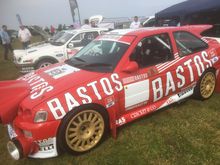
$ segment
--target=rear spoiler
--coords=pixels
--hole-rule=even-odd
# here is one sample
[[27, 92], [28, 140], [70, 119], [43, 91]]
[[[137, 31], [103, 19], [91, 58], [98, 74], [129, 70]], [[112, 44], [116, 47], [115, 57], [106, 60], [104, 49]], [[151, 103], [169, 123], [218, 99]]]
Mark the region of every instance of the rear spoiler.
[[194, 33], [199, 34], [197, 35], [202, 35], [200, 34], [206, 30], [210, 29], [214, 26], [212, 25], [187, 25], [185, 26], [181, 26], [184, 28], [188, 30], [193, 32]]

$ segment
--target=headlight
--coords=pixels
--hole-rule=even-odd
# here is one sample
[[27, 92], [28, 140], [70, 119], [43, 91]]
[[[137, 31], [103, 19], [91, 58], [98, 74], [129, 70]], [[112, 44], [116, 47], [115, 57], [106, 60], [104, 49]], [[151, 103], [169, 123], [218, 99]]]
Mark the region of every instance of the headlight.
[[39, 111], [35, 114], [34, 121], [36, 123], [38, 123], [47, 121], [48, 112], [46, 111]]

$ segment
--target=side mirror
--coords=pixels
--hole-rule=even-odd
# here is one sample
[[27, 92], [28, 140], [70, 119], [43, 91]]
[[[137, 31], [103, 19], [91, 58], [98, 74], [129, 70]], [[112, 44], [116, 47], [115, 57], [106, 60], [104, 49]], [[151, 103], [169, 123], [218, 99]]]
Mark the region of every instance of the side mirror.
[[137, 62], [133, 61], [130, 61], [128, 65], [123, 69], [123, 72], [130, 73], [137, 71], [139, 67], [138, 66]]
[[69, 48], [73, 48], [74, 47], [74, 43], [72, 42], [71, 42], [66, 46]]

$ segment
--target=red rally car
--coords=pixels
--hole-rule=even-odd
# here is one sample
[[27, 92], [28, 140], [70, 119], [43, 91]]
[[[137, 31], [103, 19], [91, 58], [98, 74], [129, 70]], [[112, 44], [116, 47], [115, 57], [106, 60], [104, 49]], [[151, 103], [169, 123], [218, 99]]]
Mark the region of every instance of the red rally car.
[[6, 81], [0, 83], [0, 117], [1, 123], [7, 125], [10, 139], [7, 145], [8, 150], [11, 156], [17, 160], [23, 157], [42, 158], [54, 157], [64, 150], [74, 154], [87, 152], [96, 146], [104, 139], [105, 135], [110, 131], [115, 138], [117, 128], [127, 123], [160, 109], [173, 103], [178, 102], [192, 95], [197, 98], [202, 100], [210, 98], [214, 91], [220, 88], [216, 88], [219, 81], [220, 55], [220, 46], [214, 39], [202, 38], [199, 33], [211, 27], [207, 25], [195, 26], [171, 27], [115, 30], [99, 37], [81, 50], [75, 56], [63, 63], [58, 64], [32, 72], [14, 81]]

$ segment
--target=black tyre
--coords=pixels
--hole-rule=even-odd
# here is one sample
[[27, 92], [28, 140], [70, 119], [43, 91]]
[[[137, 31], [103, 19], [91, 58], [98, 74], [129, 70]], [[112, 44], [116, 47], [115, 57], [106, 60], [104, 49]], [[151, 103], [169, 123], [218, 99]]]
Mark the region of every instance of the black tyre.
[[84, 153], [89, 151], [95, 147], [102, 142], [104, 138], [105, 138], [109, 128], [108, 125], [108, 116], [105, 110], [105, 109], [92, 105], [85, 105], [81, 107], [79, 107], [71, 111], [62, 119], [58, 132], [58, 144], [61, 148], [74, 155]]
[[49, 59], [44, 59], [40, 61], [39, 61], [36, 66], [36, 69], [38, 69], [46, 67], [51, 65], [52, 64], [57, 63], [53, 60]]
[[195, 98], [199, 99], [200, 100], [205, 100], [210, 98], [213, 94], [215, 90], [216, 85], [216, 81], [215, 70], [213, 69], [209, 69], [205, 71], [200, 78], [195, 88], [194, 94]]

